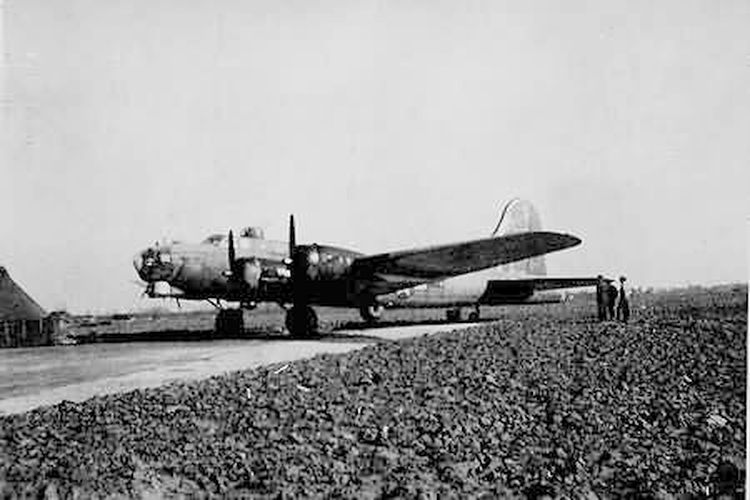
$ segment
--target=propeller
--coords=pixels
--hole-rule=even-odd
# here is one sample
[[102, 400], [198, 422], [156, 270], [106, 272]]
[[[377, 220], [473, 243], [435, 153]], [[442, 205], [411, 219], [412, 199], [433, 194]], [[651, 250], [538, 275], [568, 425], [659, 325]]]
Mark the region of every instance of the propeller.
[[317, 265], [320, 259], [319, 250], [317, 244], [307, 245], [297, 245], [295, 223], [293, 214], [289, 216], [289, 256], [286, 262], [289, 272], [289, 288], [291, 309], [287, 314], [287, 328], [292, 332], [298, 332], [304, 334], [316, 331], [317, 327], [317, 317], [314, 311], [310, 306], [309, 282], [316, 279], [318, 270]]
[[289, 220], [288, 245], [289, 254], [286, 262], [289, 272], [289, 299], [291, 303], [291, 309], [287, 312], [286, 325], [288, 330], [293, 333], [300, 331], [301, 313], [301, 308], [305, 306], [304, 288], [303, 277], [299, 273], [301, 265], [300, 260], [303, 254], [303, 249], [298, 247], [296, 243], [296, 235], [294, 215], [290, 213]]
[[294, 215], [290, 213], [289, 220], [288, 247], [288, 258], [286, 261], [289, 272], [290, 280], [290, 288], [292, 307], [294, 307], [294, 303], [299, 295], [299, 291], [296, 286], [299, 282], [299, 277], [296, 272], [297, 264], [296, 256], [298, 252], [296, 244], [296, 235]]
[[296, 234], [294, 216], [290, 214], [289, 223], [289, 258], [285, 261], [289, 269], [292, 294], [295, 300], [305, 300], [304, 294], [306, 290], [305, 282], [308, 280], [314, 280], [318, 277], [320, 257], [319, 248], [316, 243], [309, 245], [298, 245], [296, 241]]
[[257, 291], [262, 273], [262, 263], [257, 259], [237, 258], [234, 239], [232, 230], [229, 230], [228, 239], [228, 257], [229, 271], [226, 275], [231, 283], [235, 284], [241, 292], [250, 303], [254, 303], [255, 299], [254, 295]]
[[237, 273], [235, 272], [237, 269], [237, 255], [234, 249], [234, 234], [230, 228], [229, 233], [229, 249], [228, 247], [227, 252], [229, 259], [229, 267], [230, 277], [236, 277]]
[[317, 264], [319, 257], [317, 245], [297, 245], [294, 216], [290, 214], [289, 225], [289, 259], [286, 261], [290, 272], [290, 279], [293, 303], [295, 301], [306, 302], [305, 291], [306, 293], [306, 280], [313, 277], [315, 269], [311, 264]]
[[289, 258], [293, 260], [294, 253], [296, 246], [296, 237], [295, 230], [294, 215], [290, 213], [289, 226]]
[[236, 257], [236, 251], [234, 241], [233, 231], [230, 228], [228, 235], [228, 258], [229, 272], [226, 274], [230, 282], [237, 284], [241, 282], [242, 278], [241, 268], [242, 262], [238, 261]]

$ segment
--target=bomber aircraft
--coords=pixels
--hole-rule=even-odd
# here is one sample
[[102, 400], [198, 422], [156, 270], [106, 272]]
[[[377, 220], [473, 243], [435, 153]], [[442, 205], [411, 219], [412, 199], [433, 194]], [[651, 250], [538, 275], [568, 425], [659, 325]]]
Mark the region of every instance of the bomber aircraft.
[[[294, 335], [303, 336], [317, 330], [318, 319], [313, 305], [358, 308], [363, 320], [376, 321], [384, 307], [448, 307], [448, 319], [459, 319], [462, 306], [474, 307], [470, 319], [479, 318], [479, 306], [538, 301], [538, 292], [551, 289], [595, 285], [596, 278], [547, 278], [543, 255], [578, 245], [582, 240], [572, 235], [541, 230], [539, 216], [529, 202], [516, 199], [506, 205], [491, 237], [476, 240], [370, 255], [329, 245], [296, 243], [294, 216], [290, 216], [288, 242], [266, 240], [259, 228], [247, 227], [236, 239], [231, 229], [228, 235], [212, 235], [199, 244], [173, 243], [153, 246], [138, 253], [133, 260], [138, 276], [146, 283], [146, 294], [151, 297], [206, 301], [217, 307], [216, 330], [237, 333], [243, 330], [243, 309], [254, 309], [259, 302], [274, 302], [286, 309], [286, 328]], [[225, 308], [221, 301], [240, 303], [238, 308]]]

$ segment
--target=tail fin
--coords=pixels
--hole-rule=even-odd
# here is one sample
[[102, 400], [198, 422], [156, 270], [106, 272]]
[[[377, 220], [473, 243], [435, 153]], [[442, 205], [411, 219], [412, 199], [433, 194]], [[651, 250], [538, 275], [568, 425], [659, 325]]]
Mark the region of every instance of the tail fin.
[[[540, 217], [535, 207], [529, 202], [515, 197], [504, 206], [497, 224], [492, 234], [493, 237], [525, 232], [542, 230]], [[502, 270], [511, 274], [518, 274], [542, 276], [546, 276], [546, 263], [543, 255], [512, 263], [502, 266]]]

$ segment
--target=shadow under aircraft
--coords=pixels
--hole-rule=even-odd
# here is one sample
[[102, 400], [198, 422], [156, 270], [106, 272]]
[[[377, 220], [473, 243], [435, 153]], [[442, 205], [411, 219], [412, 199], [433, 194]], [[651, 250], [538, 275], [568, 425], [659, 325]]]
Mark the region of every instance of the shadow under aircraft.
[[[365, 322], [376, 322], [384, 308], [412, 308], [435, 307], [446, 308], [448, 320], [460, 320], [463, 307], [473, 308], [468, 319], [479, 319], [480, 306], [559, 301], [559, 297], [544, 296], [549, 290], [596, 285], [596, 278], [546, 277], [545, 254], [576, 246], [582, 241], [573, 235], [541, 230], [540, 217], [528, 201], [515, 199], [506, 204], [490, 237], [457, 243], [369, 255], [334, 246], [296, 243], [294, 216], [290, 216], [288, 242], [265, 240], [259, 228], [245, 228], [236, 239], [231, 229], [228, 235], [212, 235], [199, 244], [174, 243], [150, 247], [138, 253], [134, 260], [135, 269], [145, 284], [148, 297], [207, 301], [217, 308], [216, 331], [232, 333], [244, 331], [242, 309], [254, 309], [259, 302], [275, 302], [286, 310], [286, 328], [295, 336], [310, 336], [318, 330], [318, 317], [312, 306], [324, 306], [357, 308]], [[239, 303], [238, 308], [226, 308], [221, 301]]]

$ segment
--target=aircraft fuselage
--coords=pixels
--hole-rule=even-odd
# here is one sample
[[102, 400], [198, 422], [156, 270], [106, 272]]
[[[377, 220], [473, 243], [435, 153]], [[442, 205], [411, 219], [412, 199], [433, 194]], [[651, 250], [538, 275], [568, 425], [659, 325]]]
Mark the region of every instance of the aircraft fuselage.
[[[195, 244], [175, 243], [152, 247], [138, 254], [134, 260], [134, 265], [140, 277], [148, 283], [162, 282], [168, 284], [169, 290], [162, 293], [153, 292], [152, 296], [175, 297], [198, 300], [219, 299], [244, 303], [251, 302], [273, 302], [286, 303], [290, 301], [288, 243], [280, 241], [241, 237], [236, 239], [236, 258], [256, 263], [260, 269], [260, 277], [256, 287], [251, 289], [238, 280], [231, 280], [226, 241]], [[315, 286], [308, 287], [307, 297], [313, 304], [352, 307], [360, 305], [348, 278], [352, 259], [362, 255], [358, 252], [326, 245], [314, 245], [314, 261], [307, 263], [305, 278], [314, 282]]]
[[[237, 238], [236, 250], [238, 258], [256, 260], [262, 270], [257, 289], [249, 295], [247, 288], [239, 286], [229, 278], [229, 267], [226, 241], [195, 244], [174, 243], [150, 248], [137, 255], [134, 263], [140, 278], [149, 283], [161, 282], [168, 285], [165, 289], [152, 291], [152, 296], [171, 297], [196, 300], [217, 299], [244, 303], [255, 302], [277, 302], [283, 304], [290, 302], [288, 246], [287, 242], [252, 238]], [[531, 284], [523, 286], [522, 278], [527, 275], [515, 263], [439, 281], [428, 281], [396, 292], [375, 297], [361, 296], [356, 289], [355, 281], [350, 278], [351, 262], [362, 253], [333, 246], [315, 245], [317, 257], [314, 262], [308, 263], [307, 278], [316, 284], [308, 289], [307, 299], [312, 303], [325, 306], [358, 307], [364, 304], [378, 304], [387, 308], [402, 307], [452, 307], [481, 304], [489, 305], [559, 300], [559, 294], [540, 295]], [[515, 286], [503, 288], [497, 280], [520, 280]]]
[[[254, 308], [258, 302], [275, 302], [287, 308], [286, 325], [290, 332], [303, 335], [317, 330], [317, 316], [312, 306], [355, 307], [367, 322], [376, 320], [383, 308], [439, 307], [448, 308], [447, 319], [457, 319], [463, 306], [475, 307], [470, 317], [479, 318], [479, 305], [559, 301], [559, 296], [538, 297], [551, 289], [592, 285], [592, 278], [547, 278], [544, 255], [581, 244], [580, 238], [567, 234], [541, 230], [538, 214], [530, 203], [516, 199], [507, 203], [491, 236], [472, 240], [368, 255], [335, 246], [296, 244], [294, 218], [290, 215], [289, 242], [264, 240], [262, 228], [246, 227], [236, 239], [233, 233], [212, 235], [199, 244], [174, 243], [154, 246], [139, 253], [133, 261], [140, 278], [147, 283], [146, 293], [151, 297], [169, 297], [208, 301], [220, 309], [216, 319], [216, 331], [242, 332], [242, 309]], [[220, 300], [239, 302], [240, 310], [224, 308]]]

